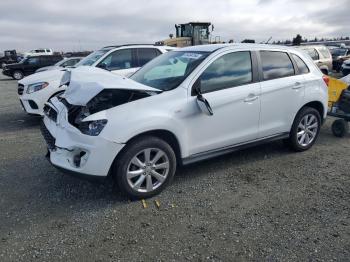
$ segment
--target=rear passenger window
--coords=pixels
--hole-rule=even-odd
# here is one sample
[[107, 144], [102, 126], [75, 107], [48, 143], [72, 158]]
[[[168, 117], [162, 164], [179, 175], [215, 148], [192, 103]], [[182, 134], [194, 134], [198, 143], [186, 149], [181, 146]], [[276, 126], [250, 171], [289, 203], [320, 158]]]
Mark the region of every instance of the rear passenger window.
[[292, 56], [297, 65], [299, 73], [301, 74], [305, 74], [309, 73], [309, 69], [304, 61], [298, 56], [294, 54], [292, 54]]
[[157, 49], [153, 48], [138, 48], [137, 51], [138, 59], [138, 63], [140, 67], [147, 63], [159, 55], [160, 53]]
[[264, 80], [269, 80], [286, 77], [291, 76], [295, 74], [295, 71], [292, 62], [289, 57], [287, 53], [282, 52], [270, 51], [261, 51], [260, 54], [262, 62], [263, 76]]
[[226, 54], [216, 60], [202, 73], [201, 78], [201, 89], [202, 93], [206, 93], [242, 85], [252, 82], [252, 65], [250, 52], [236, 52], [234, 53]]

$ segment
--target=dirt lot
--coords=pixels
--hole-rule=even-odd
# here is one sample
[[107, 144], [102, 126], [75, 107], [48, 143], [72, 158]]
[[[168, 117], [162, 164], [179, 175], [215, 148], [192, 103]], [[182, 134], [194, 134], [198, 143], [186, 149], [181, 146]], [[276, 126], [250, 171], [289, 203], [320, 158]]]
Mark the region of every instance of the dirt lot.
[[[130, 202], [121, 196], [110, 183], [95, 184], [64, 175], [51, 166], [44, 158], [46, 150], [38, 128], [40, 119], [26, 115], [21, 109], [16, 94], [17, 82], [1, 77], [0, 86], [0, 261], [118, 261], [205, 261], [260, 260], [306, 261], [348, 261], [350, 256], [350, 178], [349, 167], [350, 135], [343, 139], [333, 137], [330, 130], [330, 120], [323, 126], [320, 138], [311, 151], [297, 154], [289, 151], [279, 142], [254, 148], [186, 167], [179, 170], [172, 186], [157, 197], [147, 201], [149, 208], [143, 209], [141, 202]], [[161, 205], [159, 211], [152, 202], [157, 198]]]

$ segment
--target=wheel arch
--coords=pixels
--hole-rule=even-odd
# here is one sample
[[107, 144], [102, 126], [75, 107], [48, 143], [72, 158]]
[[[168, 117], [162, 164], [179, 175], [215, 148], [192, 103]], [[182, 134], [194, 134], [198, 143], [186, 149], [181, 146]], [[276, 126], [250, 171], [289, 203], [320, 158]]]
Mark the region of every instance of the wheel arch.
[[61, 93], [64, 93], [65, 91], [66, 90], [62, 90], [58, 91], [51, 95], [47, 101], [48, 101], [55, 96]]
[[[126, 145], [130, 144], [133, 141], [143, 136], [153, 136], [161, 139], [168, 143], [172, 148], [174, 151], [176, 158], [178, 164], [182, 164], [181, 149], [180, 143], [179, 140], [176, 135], [172, 132], [168, 130], [162, 129], [157, 129], [153, 130], [145, 131], [132, 137], [126, 141]], [[124, 150], [127, 147], [124, 147], [118, 154], [115, 159], [116, 160]]]
[[298, 112], [299, 114], [300, 110], [301, 110], [306, 107], [310, 107], [316, 109], [319, 113], [321, 117], [321, 123], [323, 123], [324, 119], [325, 110], [324, 105], [323, 106], [322, 102], [318, 101], [313, 101], [306, 103]]
[[23, 69], [10, 69], [12, 70], [11, 74], [13, 78], [14, 73], [17, 72], [21, 72], [24, 78], [25, 76], [25, 74]]

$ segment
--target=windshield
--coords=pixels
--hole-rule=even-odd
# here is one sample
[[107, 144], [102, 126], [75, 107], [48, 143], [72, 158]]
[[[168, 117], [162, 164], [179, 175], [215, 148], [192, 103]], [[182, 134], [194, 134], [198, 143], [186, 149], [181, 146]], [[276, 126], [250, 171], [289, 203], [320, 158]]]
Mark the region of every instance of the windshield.
[[99, 50], [95, 51], [81, 60], [80, 62], [75, 65], [75, 67], [82, 66], [91, 66], [93, 64], [100, 58], [110, 50], [105, 50], [105, 49], [103, 50]]
[[165, 91], [173, 89], [183, 82], [188, 75], [210, 54], [209, 52], [173, 51], [164, 54], [156, 58], [147, 64], [134, 74], [130, 78], [135, 81], [148, 86]]
[[335, 56], [345, 56], [346, 54], [347, 49], [344, 49], [338, 48], [336, 49], [332, 49], [330, 50], [332, 55]]
[[63, 59], [59, 61], [55, 64], [53, 65], [55, 66], [59, 66], [65, 62], [67, 61], [67, 59]]

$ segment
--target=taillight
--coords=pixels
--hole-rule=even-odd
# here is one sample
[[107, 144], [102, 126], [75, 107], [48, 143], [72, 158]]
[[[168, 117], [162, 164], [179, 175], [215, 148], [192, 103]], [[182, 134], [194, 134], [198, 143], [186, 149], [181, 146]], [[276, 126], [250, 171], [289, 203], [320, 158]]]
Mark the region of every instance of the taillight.
[[327, 86], [329, 86], [330, 79], [327, 75], [323, 75], [323, 79]]

